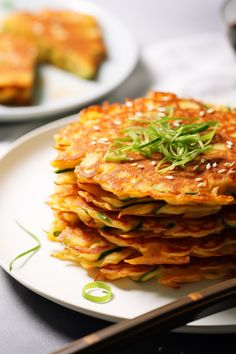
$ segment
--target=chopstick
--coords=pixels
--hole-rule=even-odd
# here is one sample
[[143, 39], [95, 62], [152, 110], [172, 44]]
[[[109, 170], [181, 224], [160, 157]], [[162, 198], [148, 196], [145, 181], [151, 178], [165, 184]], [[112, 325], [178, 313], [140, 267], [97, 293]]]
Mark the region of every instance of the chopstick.
[[101, 351], [117, 344], [122, 345], [132, 340], [139, 339], [146, 334], [159, 333], [176, 328], [194, 320], [201, 318], [232, 307], [236, 305], [236, 277], [211, 286], [197, 292], [190, 293], [186, 296], [159, 308], [149, 312], [130, 320], [125, 320], [88, 335], [72, 342], [53, 352], [52, 354], [71, 354], [75, 353], [86, 354], [99, 353]]

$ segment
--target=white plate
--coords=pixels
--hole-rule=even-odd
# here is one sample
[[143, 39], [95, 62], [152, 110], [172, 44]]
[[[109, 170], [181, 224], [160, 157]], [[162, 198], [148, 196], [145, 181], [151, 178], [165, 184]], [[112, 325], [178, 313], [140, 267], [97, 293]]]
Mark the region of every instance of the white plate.
[[[0, 162], [0, 223], [1, 227], [0, 240], [0, 264], [7, 271], [10, 262], [16, 255], [33, 246], [35, 242], [15, 224], [15, 219], [19, 220], [24, 226], [39, 236], [42, 242], [42, 247], [38, 253], [17, 261], [10, 275], [28, 288], [53, 301], [76, 311], [113, 321], [132, 318], [165, 304], [191, 291], [198, 290], [208, 284], [207, 282], [185, 286], [180, 290], [174, 290], [159, 286], [155, 280], [146, 283], [140, 284], [127, 280], [112, 282], [114, 296], [113, 300], [105, 304], [98, 304], [87, 301], [81, 295], [81, 290], [84, 285], [91, 280], [83, 269], [68, 262], [61, 261], [50, 256], [52, 251], [60, 248], [60, 244], [49, 242], [43, 230], [48, 230], [52, 217], [49, 207], [44, 203], [53, 190], [53, 181], [54, 177], [50, 162], [55, 154], [52, 148], [53, 142], [53, 135], [68, 122], [68, 119], [63, 119], [40, 128], [28, 134], [13, 144], [10, 150]], [[236, 310], [230, 310], [195, 322], [183, 331], [212, 331], [212, 327], [217, 331], [235, 330], [236, 320]]]
[[[74, 75], [49, 65], [42, 65], [39, 69], [39, 77], [40, 87], [36, 98], [37, 104], [27, 107], [8, 107], [0, 105], [0, 121], [9, 121], [39, 119], [45, 118], [74, 111], [79, 107], [103, 97], [121, 84], [127, 78], [134, 68], [137, 62], [138, 54], [136, 43], [129, 31], [114, 15], [99, 7], [91, 3], [78, 0], [35, 0], [31, 1], [27, 0], [12, 0], [14, 7], [12, 11], [23, 10], [36, 11], [43, 8], [63, 9], [67, 9], [84, 13], [90, 14], [96, 17], [102, 28], [108, 51], [108, 58], [102, 65], [96, 80], [84, 80], [79, 78]], [[0, 18], [3, 18], [8, 12], [2, 8], [0, 10]]]

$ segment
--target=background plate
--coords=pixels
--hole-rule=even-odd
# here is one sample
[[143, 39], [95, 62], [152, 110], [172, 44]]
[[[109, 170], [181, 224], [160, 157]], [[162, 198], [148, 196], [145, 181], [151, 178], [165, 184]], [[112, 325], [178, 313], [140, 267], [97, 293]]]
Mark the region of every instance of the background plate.
[[[96, 80], [84, 80], [79, 78], [74, 75], [59, 69], [50, 65], [41, 65], [39, 68], [38, 86], [36, 90], [35, 104], [27, 107], [7, 107], [0, 104], [0, 121], [8, 121], [39, 119], [47, 118], [51, 116], [60, 115], [74, 111], [79, 107], [103, 97], [117, 87], [127, 78], [134, 68], [136, 64], [138, 56], [138, 52], [136, 44], [128, 29], [113, 15], [99, 7], [93, 4], [78, 0], [36, 0], [32, 1], [24, 0], [12, 0], [13, 8], [9, 11], [23, 11], [21, 10], [36, 11], [43, 8], [62, 9], [67, 9], [84, 13], [90, 14], [96, 17], [102, 28], [105, 41], [108, 51], [108, 58], [102, 65]], [[2, 7], [0, 10], [0, 18], [4, 18], [9, 12]]]
[[[140, 284], [127, 280], [116, 281], [112, 283], [114, 297], [111, 302], [104, 304], [98, 304], [87, 301], [81, 295], [81, 290], [84, 285], [91, 280], [83, 269], [68, 262], [61, 261], [50, 256], [51, 252], [60, 248], [60, 244], [49, 242], [43, 230], [48, 230], [52, 216], [49, 208], [45, 203], [48, 197], [53, 191], [53, 183], [54, 175], [50, 166], [50, 162], [55, 154], [52, 148], [53, 142], [53, 135], [63, 126], [75, 118], [71, 117], [44, 126], [26, 135], [15, 142], [0, 163], [0, 222], [1, 226], [0, 241], [0, 264], [8, 272], [9, 263], [15, 256], [33, 246], [35, 242], [15, 224], [15, 218], [19, 221], [28, 229], [37, 235], [42, 241], [42, 248], [35, 254], [21, 259], [16, 263], [10, 275], [28, 288], [53, 301], [76, 311], [112, 321], [131, 318], [145, 313], [178, 298], [189, 292], [198, 290], [212, 283], [206, 282], [185, 286], [180, 290], [169, 289], [158, 285], [155, 280]], [[232, 309], [197, 321], [181, 330], [196, 332], [217, 331], [219, 332], [236, 330], [236, 310]]]

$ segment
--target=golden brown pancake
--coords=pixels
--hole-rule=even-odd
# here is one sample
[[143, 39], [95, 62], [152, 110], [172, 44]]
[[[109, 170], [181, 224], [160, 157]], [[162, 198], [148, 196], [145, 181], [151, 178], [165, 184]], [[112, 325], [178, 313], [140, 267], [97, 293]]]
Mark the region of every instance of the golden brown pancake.
[[90, 269], [104, 266], [108, 264], [116, 264], [120, 262], [124, 259], [128, 259], [132, 255], [136, 253], [130, 248], [124, 248], [118, 247], [105, 239], [95, 230], [91, 231], [91, 229], [86, 226], [79, 223], [76, 227], [72, 227], [68, 226], [57, 236], [57, 241], [62, 242], [65, 246], [64, 250], [53, 254], [53, 256], [63, 260], [70, 260], [79, 263], [87, 269]]
[[138, 218], [131, 216], [125, 216], [121, 219], [119, 219], [117, 214], [101, 210], [85, 201], [79, 196], [74, 196], [64, 195], [57, 193], [50, 197], [48, 202], [51, 208], [54, 210], [62, 212], [72, 212], [76, 214], [80, 220], [88, 226], [92, 228], [101, 228], [105, 226], [109, 226], [115, 228], [125, 231], [129, 231], [135, 228], [140, 224], [140, 220]]
[[3, 30], [8, 33], [22, 36], [27, 39], [35, 45], [39, 53], [39, 61], [50, 63], [84, 78], [91, 79], [95, 77], [99, 67], [106, 55], [106, 50], [100, 27], [94, 17], [88, 15], [70, 11], [45, 10], [36, 13], [24, 12], [16, 12], [5, 19], [3, 26]]
[[[119, 199], [151, 197], [156, 200], [163, 200], [170, 204], [178, 205], [191, 204], [203, 204], [213, 206], [225, 205], [235, 202], [235, 198], [232, 194], [235, 189], [236, 170], [234, 166], [236, 155], [235, 141], [236, 115], [235, 110], [228, 112], [225, 108], [217, 107], [205, 109], [203, 104], [196, 101], [179, 98], [172, 94], [150, 92], [147, 98], [140, 98], [133, 101], [129, 100], [125, 105], [118, 104], [89, 107], [81, 112], [80, 121], [73, 123], [64, 129], [56, 137], [56, 147], [59, 151], [58, 157], [52, 163], [57, 168], [76, 168], [75, 170], [79, 183], [99, 184], [104, 190], [114, 193]], [[175, 118], [184, 119], [183, 125], [190, 119], [197, 118], [200, 122], [217, 121], [219, 125], [212, 143], [212, 149], [205, 153], [198, 156], [192, 161], [186, 164], [184, 169], [176, 167], [174, 170], [163, 173], [158, 172], [152, 161], [158, 162], [164, 157], [157, 154], [150, 159], [143, 156], [136, 156], [132, 161], [119, 163], [105, 161], [104, 157], [115, 137], [124, 137], [124, 129], [140, 124], [133, 120], [132, 117], [144, 115], [149, 121], [156, 118], [159, 108], [171, 107]]]
[[191, 263], [187, 265], [172, 266], [174, 265], [153, 267], [149, 266], [130, 265], [123, 262], [118, 264], [108, 265], [99, 269], [97, 275], [97, 279], [113, 280], [123, 278], [128, 276], [136, 281], [144, 281], [156, 277], [161, 285], [177, 288], [186, 283], [195, 282], [206, 279], [212, 280], [227, 277], [231, 277], [235, 275], [236, 265], [236, 260], [235, 256], [226, 256], [228, 257], [196, 258], [192, 258]]
[[32, 99], [32, 93], [35, 76], [35, 67], [37, 55], [37, 51], [34, 46], [23, 38], [17, 38], [11, 35], [1, 33], [0, 36], [0, 103], [9, 104], [29, 104]]
[[99, 230], [100, 234], [108, 241], [120, 247], [131, 247], [142, 255], [135, 258], [131, 259], [126, 263], [135, 264], [147, 264], [151, 265], [160, 264], [184, 264], [190, 262], [190, 257], [210, 257], [228, 255], [236, 255], [236, 237], [234, 231], [225, 231], [217, 235], [212, 235], [199, 239], [191, 237], [181, 239], [168, 239], [168, 240], [156, 237], [144, 236], [140, 236], [136, 238], [124, 238], [116, 233], [109, 231]]

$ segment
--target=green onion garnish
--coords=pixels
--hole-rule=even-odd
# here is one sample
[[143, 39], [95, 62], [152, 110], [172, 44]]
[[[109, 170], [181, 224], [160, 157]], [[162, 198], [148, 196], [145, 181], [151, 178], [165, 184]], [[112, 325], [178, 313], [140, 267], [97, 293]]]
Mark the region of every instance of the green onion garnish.
[[15, 261], [24, 256], [33, 252], [37, 252], [41, 247], [41, 243], [38, 237], [36, 236], [28, 230], [16, 220], [17, 225], [24, 231], [29, 235], [37, 242], [37, 246], [34, 247], [18, 255], [10, 262], [9, 267], [9, 271], [11, 271], [14, 263]]
[[[215, 135], [218, 124], [216, 121], [196, 122], [197, 118], [177, 118], [170, 116], [151, 120], [144, 126], [134, 126], [129, 128], [124, 131], [124, 137], [116, 139], [111, 143], [104, 157], [105, 161], [110, 162], [132, 161], [134, 159], [129, 155], [133, 153], [138, 153], [148, 158], [152, 158], [154, 153], [160, 153], [163, 157], [156, 166], [157, 170], [165, 172], [178, 166], [184, 168], [186, 164], [196, 158], [199, 154], [204, 153], [211, 148], [211, 143]], [[194, 123], [186, 124], [181, 124], [178, 122], [185, 119], [194, 121]], [[161, 168], [164, 163], [165, 166]]]
[[65, 173], [66, 172], [70, 172], [74, 171], [74, 168], [67, 168], [65, 169], [61, 169], [54, 171], [56, 174]]
[[98, 212], [97, 215], [101, 221], [104, 221], [102, 222], [112, 224], [112, 221], [109, 219], [111, 218], [109, 218], [104, 214], [100, 212]]
[[118, 252], [122, 250], [124, 248], [122, 247], [115, 247], [115, 248], [108, 250], [105, 251], [101, 253], [97, 260], [100, 260], [104, 258], [110, 254], [114, 252]]
[[[83, 287], [82, 292], [82, 296], [87, 300], [97, 303], [102, 303], [107, 302], [111, 300], [113, 296], [111, 288], [109, 285], [103, 282], [99, 281], [93, 281], [95, 282], [88, 283]], [[102, 293], [104, 293], [104, 295], [94, 295], [91, 293], [98, 290], [102, 290]]]

